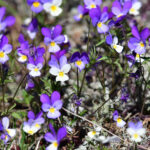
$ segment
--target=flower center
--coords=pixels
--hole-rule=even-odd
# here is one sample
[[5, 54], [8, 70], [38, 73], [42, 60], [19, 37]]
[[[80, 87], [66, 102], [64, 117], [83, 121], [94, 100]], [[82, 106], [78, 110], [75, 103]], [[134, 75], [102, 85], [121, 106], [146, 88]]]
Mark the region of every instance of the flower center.
[[6, 134], [5, 139], [6, 140], [7, 140], [8, 136]]
[[122, 121], [121, 117], [120, 119], [119, 117], [117, 120], [118, 123], [121, 123]]
[[58, 143], [57, 142], [53, 142], [54, 147], [58, 147]]
[[136, 140], [139, 136], [136, 132], [133, 136]]
[[36, 67], [37, 68], [34, 68], [35, 73], [36, 72], [40, 70]]
[[135, 12], [135, 10], [136, 9], [132, 8], [131, 7], [130, 12]]
[[120, 14], [117, 16], [118, 18], [122, 16], [124, 15]]
[[56, 112], [55, 111], [55, 108], [52, 107], [48, 110], [52, 113]]
[[96, 5], [95, 4], [91, 4], [90, 7], [92, 8], [96, 8]]
[[23, 61], [27, 60], [27, 56], [26, 55], [22, 55], [21, 57]]
[[102, 27], [102, 22], [100, 22], [96, 25], [100, 28]]
[[32, 135], [34, 133], [31, 129], [30, 131], [29, 129], [28, 134]]
[[81, 13], [79, 16], [80, 20], [83, 16]]
[[59, 76], [62, 77], [64, 76], [64, 72], [59, 72]]
[[118, 47], [115, 45], [112, 47], [115, 49]]
[[136, 54], [136, 58], [139, 59], [140, 57], [140, 55], [138, 54]]
[[144, 43], [142, 42], [140, 42], [140, 46], [143, 47], [144, 47]]
[[92, 131], [92, 135], [95, 135], [96, 133], [96, 131]]
[[51, 42], [50, 44], [53, 48], [55, 46], [55, 42]]
[[75, 62], [77, 63], [76, 64], [79, 66], [83, 63], [81, 62], [83, 61], [79, 60]]
[[7, 133], [10, 134], [10, 130], [8, 129], [6, 129]]
[[39, 124], [35, 124], [35, 127], [39, 128], [41, 126]]
[[35, 7], [39, 7], [40, 3], [38, 2], [34, 2], [33, 5]]
[[51, 5], [51, 10], [54, 11], [58, 10], [57, 9], [57, 8], [54, 4], [52, 7]]
[[5, 56], [4, 52], [0, 52], [0, 58], [4, 58], [4, 54]]

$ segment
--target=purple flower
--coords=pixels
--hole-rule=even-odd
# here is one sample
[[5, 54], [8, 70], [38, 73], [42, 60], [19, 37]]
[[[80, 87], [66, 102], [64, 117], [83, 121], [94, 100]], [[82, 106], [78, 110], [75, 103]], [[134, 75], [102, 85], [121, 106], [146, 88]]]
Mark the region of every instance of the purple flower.
[[119, 1], [117, 0], [113, 2], [112, 7], [112, 11], [115, 16], [116, 14], [117, 19], [118, 18], [125, 16], [126, 16], [126, 15], [129, 11], [132, 5], [133, 4], [129, 1], [127, 1], [123, 4], [123, 8], [121, 5]]
[[40, 69], [41, 70], [43, 66], [44, 57], [43, 59], [43, 54], [45, 53], [45, 49], [40, 47], [35, 48], [34, 46], [32, 49], [33, 50], [31, 55], [30, 53], [30, 55], [29, 60], [27, 66], [28, 69], [30, 70], [29, 75], [33, 77], [36, 77], [41, 75]]
[[129, 95], [126, 87], [123, 87], [121, 91], [121, 96], [120, 100], [124, 101], [122, 102], [127, 102], [128, 98], [129, 100]]
[[28, 114], [28, 118], [30, 119], [26, 122], [24, 122], [23, 129], [24, 131], [30, 135], [32, 135], [41, 129], [41, 125], [45, 122], [44, 118], [42, 117], [43, 113], [41, 112], [40, 112], [35, 116], [34, 112], [33, 111], [29, 111]]
[[102, 0], [84, 0], [85, 7], [88, 9], [92, 9], [97, 7], [98, 6], [99, 8], [102, 2]]
[[80, 70], [78, 71], [82, 71], [85, 67], [85, 65], [89, 63], [89, 58], [87, 53], [85, 52], [84, 51], [81, 55], [79, 52], [75, 52], [72, 56], [70, 62], [73, 63], [74, 62], [76, 67]]
[[109, 34], [106, 38], [106, 43], [110, 45], [112, 48], [113, 49], [114, 49], [119, 53], [121, 53], [123, 49], [123, 46], [118, 45], [118, 38], [115, 36], [113, 39], [111, 34]]
[[43, 9], [43, 5], [41, 4], [43, 4], [41, 0], [27, 0], [27, 4], [30, 6], [32, 11], [36, 13], [38, 13], [42, 11]]
[[119, 115], [117, 109], [113, 114], [113, 120], [116, 121], [116, 125], [119, 127], [123, 127], [126, 123], [127, 122], [123, 121]]
[[38, 32], [38, 22], [36, 18], [32, 19], [32, 20], [28, 27], [27, 28], [27, 32], [29, 36], [32, 40], [36, 37], [36, 33]]
[[45, 44], [49, 46], [49, 52], [50, 52], [54, 53], [59, 51], [60, 50], [60, 46], [59, 45], [63, 43], [65, 40], [65, 39], [64, 35], [61, 35], [62, 29], [61, 25], [57, 25], [51, 29], [44, 27], [43, 27], [41, 31], [44, 36], [44, 40]]
[[28, 61], [28, 59], [30, 52], [30, 46], [28, 42], [29, 41], [25, 41], [24, 37], [21, 33], [18, 39], [19, 43], [20, 43], [20, 47], [18, 48], [17, 49], [17, 53], [19, 57], [18, 60], [19, 62], [24, 63]]
[[13, 129], [9, 128], [9, 118], [7, 117], [3, 117], [2, 120], [2, 124], [0, 121], [0, 131], [2, 131], [3, 132], [1, 136], [1, 138], [4, 142], [6, 144], [9, 140], [9, 139], [14, 137], [16, 134], [16, 129]]
[[135, 56], [131, 54], [127, 55], [124, 56], [128, 59], [129, 68], [130, 67], [132, 67], [135, 63]]
[[86, 6], [79, 5], [78, 8], [78, 13], [75, 17], [74, 15], [74, 19], [77, 21], [80, 21], [83, 17], [88, 11], [85, 7]]
[[51, 132], [46, 133], [44, 137], [46, 141], [51, 142], [51, 144], [45, 149], [48, 150], [57, 150], [59, 146], [61, 140], [65, 137], [66, 137], [67, 133], [67, 131], [65, 127], [58, 128], [60, 129], [58, 131], [56, 135], [56, 133], [52, 125], [53, 124], [49, 124], [49, 129], [50, 127]]
[[129, 122], [128, 126], [129, 124], [129, 127], [127, 129], [127, 133], [131, 136], [131, 140], [136, 142], [140, 142], [142, 140], [141, 136], [144, 136], [146, 132], [145, 128], [143, 128], [143, 125], [141, 121], [139, 121], [135, 123], [133, 122]]
[[40, 98], [40, 100], [42, 103], [42, 109], [44, 112], [48, 112], [47, 115], [48, 118], [55, 119], [59, 117], [60, 117], [61, 113], [59, 111], [62, 107], [63, 104], [61, 100], [60, 99], [60, 93], [56, 91], [54, 91], [51, 95], [51, 97], [50, 97], [46, 94], [42, 94]]
[[92, 22], [93, 26], [97, 26], [98, 33], [104, 33], [108, 32], [109, 28], [107, 24], [106, 26], [105, 22], [108, 20], [108, 16], [109, 17], [107, 12], [101, 12], [100, 8], [98, 7], [96, 8], [95, 8], [91, 10], [90, 10], [89, 14], [91, 19], [92, 19]]
[[9, 54], [12, 50], [12, 45], [8, 44], [8, 38], [5, 36], [3, 36], [0, 41], [0, 63], [4, 64], [5, 62], [9, 60], [9, 58], [7, 54]]
[[52, 55], [51, 56], [51, 60], [49, 62], [49, 66], [51, 67], [49, 73], [55, 76], [56, 76], [56, 81], [60, 81], [63, 82], [69, 80], [69, 78], [66, 74], [70, 71], [71, 67], [71, 65], [67, 63], [67, 59], [65, 55], [61, 56], [59, 59], [59, 64], [57, 59], [56, 56]]
[[134, 37], [131, 37], [128, 43], [128, 47], [129, 47], [131, 51], [133, 51], [138, 54], [144, 54], [146, 51], [146, 40], [149, 36], [150, 34], [150, 30], [148, 28], [144, 28], [141, 32], [140, 34], [136, 26], [133, 26], [132, 29], [132, 33]]
[[5, 14], [6, 8], [4, 7], [0, 7], [0, 32], [5, 30], [6, 28], [7, 27], [12, 26], [15, 22], [16, 21], [15, 17], [11, 16], [9, 16], [4, 19], [3, 18]]
[[25, 89], [28, 91], [34, 88], [35, 86], [34, 82], [33, 81], [30, 76], [29, 76], [27, 80], [27, 83]]
[[129, 73], [130, 75], [130, 77], [132, 77], [136, 79], [138, 79], [140, 77], [141, 73], [142, 72], [138, 69], [135, 73]]

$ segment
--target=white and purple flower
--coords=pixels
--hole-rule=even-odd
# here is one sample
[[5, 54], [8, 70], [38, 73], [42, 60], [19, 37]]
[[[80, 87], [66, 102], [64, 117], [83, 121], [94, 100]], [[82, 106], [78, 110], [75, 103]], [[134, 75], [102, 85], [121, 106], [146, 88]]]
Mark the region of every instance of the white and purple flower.
[[25, 132], [30, 135], [33, 135], [34, 134], [41, 129], [41, 125], [45, 122], [44, 118], [42, 117], [43, 113], [41, 112], [40, 112], [35, 116], [34, 112], [30, 111], [29, 110], [28, 115], [29, 120], [26, 122], [24, 122], [23, 127], [24, 132]]
[[68, 80], [69, 80], [69, 78], [66, 74], [70, 71], [71, 67], [71, 65], [67, 63], [67, 59], [65, 55], [61, 56], [59, 59], [59, 64], [57, 58], [53, 55], [51, 55], [51, 59], [49, 63], [50, 68], [51, 66], [49, 73], [55, 76], [56, 76], [56, 81], [59, 81], [64, 82]]
[[62, 5], [62, 0], [52, 0], [52, 1], [44, 3], [43, 7], [45, 11], [49, 13], [53, 16], [59, 16], [62, 12], [62, 8], [60, 8], [61, 3]]
[[89, 58], [87, 53], [85, 52], [84, 51], [81, 55], [79, 52], [75, 52], [72, 56], [70, 60], [71, 64], [72, 63], [74, 62], [76, 67], [80, 70], [78, 71], [81, 71], [85, 68], [86, 64], [90, 63], [89, 62]]
[[124, 127], [125, 123], [126, 125], [126, 122], [122, 120], [118, 113], [118, 111], [115, 111], [113, 114], [113, 120], [117, 122], [116, 123], [117, 127], [122, 127], [120, 128]]
[[60, 93], [56, 91], [54, 91], [51, 95], [51, 97], [50, 97], [46, 94], [42, 94], [40, 98], [40, 100], [42, 103], [42, 110], [45, 112], [47, 112], [47, 117], [52, 119], [56, 119], [56, 118], [60, 117], [61, 113], [59, 111], [62, 107], [63, 104], [61, 100], [60, 99]]
[[9, 118], [7, 117], [3, 117], [2, 120], [2, 124], [0, 121], [0, 131], [2, 131], [3, 132], [1, 136], [1, 138], [4, 142], [6, 144], [9, 140], [10, 139], [15, 137], [16, 133], [16, 129], [13, 129], [9, 128]]
[[8, 54], [12, 51], [12, 45], [8, 44], [8, 38], [5, 36], [3, 36], [0, 41], [0, 63], [2, 63], [3, 64], [9, 60]]
[[140, 55], [145, 53], [146, 51], [146, 41], [150, 34], [150, 30], [148, 28], [144, 28], [141, 32], [140, 34], [136, 26], [133, 26], [132, 29], [132, 35], [135, 37], [131, 37], [128, 43], [128, 47], [129, 47], [131, 51], [133, 51], [138, 54]]
[[84, 0], [85, 7], [90, 10], [91, 9], [98, 7], [96, 6], [100, 7], [100, 6], [102, 2], [102, 0]]
[[119, 45], [118, 44], [118, 38], [115, 36], [113, 39], [111, 34], [110, 33], [106, 38], [106, 43], [110, 45], [112, 48], [113, 49], [114, 49], [119, 53], [121, 53], [123, 49], [123, 46]]
[[127, 133], [131, 136], [131, 140], [137, 142], [141, 142], [142, 140], [142, 138], [140, 138], [144, 136], [146, 132], [145, 128], [143, 128], [143, 125], [141, 121], [136, 122], [138, 123], [131, 122], [130, 121], [128, 125], [130, 126], [127, 128]]
[[44, 27], [43, 27], [41, 31], [44, 36], [44, 42], [47, 46], [48, 44], [49, 50], [48, 48], [49, 52], [55, 53], [61, 50], [60, 46], [59, 45], [63, 43], [65, 40], [65, 39], [64, 35], [61, 35], [62, 29], [61, 25], [57, 25], [51, 29]]
[[47, 142], [51, 142], [51, 143], [47, 148], [46, 146], [46, 150], [57, 150], [59, 146], [61, 140], [65, 137], [66, 137], [67, 133], [67, 131], [65, 127], [63, 127], [59, 128], [58, 132], [56, 133], [52, 125], [53, 124], [49, 124], [49, 129], [50, 127], [51, 132], [46, 133], [44, 137]]
[[109, 16], [107, 12], [106, 11], [102, 12], [101, 11], [99, 7], [95, 8], [91, 10], [90, 10], [89, 14], [92, 21], [93, 26], [97, 26], [97, 29], [98, 33], [104, 33], [108, 32], [109, 28], [107, 24], [106, 23], [109, 18]]

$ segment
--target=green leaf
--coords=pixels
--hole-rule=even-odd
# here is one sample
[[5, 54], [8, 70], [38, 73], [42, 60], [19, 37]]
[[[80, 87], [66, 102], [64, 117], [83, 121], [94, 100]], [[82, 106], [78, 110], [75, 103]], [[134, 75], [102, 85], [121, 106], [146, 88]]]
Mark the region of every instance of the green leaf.
[[97, 42], [96, 47], [99, 46], [105, 42], [105, 39], [101, 40], [98, 44]]

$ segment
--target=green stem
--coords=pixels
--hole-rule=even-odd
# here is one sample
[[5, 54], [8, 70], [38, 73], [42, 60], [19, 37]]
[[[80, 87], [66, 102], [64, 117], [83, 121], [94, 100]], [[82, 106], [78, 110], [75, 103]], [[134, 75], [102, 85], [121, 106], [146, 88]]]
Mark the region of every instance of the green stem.
[[77, 73], [76, 71], [77, 79], [77, 94], [79, 97], [79, 72], [77, 67]]
[[13, 100], [14, 100], [17, 94], [20, 87], [28, 74], [29, 73], [26, 73], [20, 82], [16, 90], [12, 99]]

